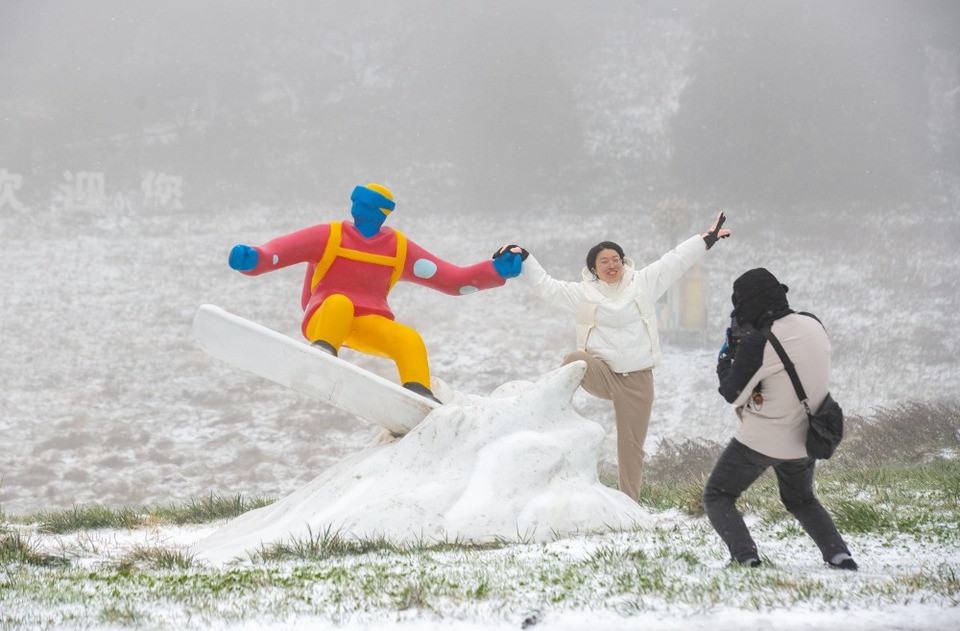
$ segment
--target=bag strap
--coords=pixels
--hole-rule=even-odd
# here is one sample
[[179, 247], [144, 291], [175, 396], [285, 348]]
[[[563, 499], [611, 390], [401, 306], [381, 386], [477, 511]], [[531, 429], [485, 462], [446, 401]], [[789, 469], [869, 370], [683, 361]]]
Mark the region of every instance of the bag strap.
[[796, 312], [797, 314], [812, 318], [813, 319], [820, 323], [822, 327], [824, 326], [821, 320], [815, 315], [811, 313], [803, 311], [798, 311], [800, 312]]
[[765, 328], [761, 331], [772, 345], [779, 356], [790, 378], [796, 393], [808, 414], [810, 413], [809, 407], [807, 403], [807, 396], [794, 366], [782, 345], [770, 328]]

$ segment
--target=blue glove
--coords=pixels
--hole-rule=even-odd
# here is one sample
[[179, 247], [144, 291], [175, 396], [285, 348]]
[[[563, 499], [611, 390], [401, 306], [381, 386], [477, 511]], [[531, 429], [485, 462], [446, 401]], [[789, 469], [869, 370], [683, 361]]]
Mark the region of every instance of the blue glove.
[[492, 260], [495, 269], [500, 276], [505, 279], [515, 278], [520, 275], [522, 267], [522, 259], [520, 254], [508, 251], [501, 254]]
[[232, 248], [229, 255], [228, 264], [232, 269], [240, 271], [247, 271], [255, 268], [257, 264], [259, 256], [258, 251], [249, 246], [242, 244], [238, 244]]
[[727, 327], [726, 332], [726, 337], [724, 342], [718, 354], [718, 359], [723, 360], [725, 359], [730, 349], [731, 333], [731, 329]]

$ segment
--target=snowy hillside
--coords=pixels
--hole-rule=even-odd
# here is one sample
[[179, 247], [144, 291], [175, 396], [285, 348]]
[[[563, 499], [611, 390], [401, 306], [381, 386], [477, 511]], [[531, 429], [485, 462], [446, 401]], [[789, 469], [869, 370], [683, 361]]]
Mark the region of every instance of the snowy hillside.
[[[577, 279], [585, 251], [603, 238], [617, 241], [640, 263], [652, 261], [726, 209], [735, 234], [705, 260], [709, 321], [702, 346], [689, 347], [666, 337], [650, 439], [700, 436], [722, 441], [732, 430], [731, 415], [714, 391], [713, 362], [725, 325], [731, 281], [748, 268], [765, 265], [790, 286], [792, 303], [822, 316], [834, 344], [833, 392], [849, 412], [905, 401], [956, 400], [959, 363], [960, 119], [955, 87], [960, 81], [960, 13], [949, 3], [827, 3], [815, 9], [791, 2], [607, 3], [597, 6], [571, 0], [450, 4], [431, 0], [290, 2], [285, 7], [223, 0], [153, 3], [112, 0], [58, 6], [14, 0], [0, 7], [0, 238], [4, 254], [0, 303], [0, 509], [13, 514], [95, 501], [113, 505], [181, 499], [214, 492], [283, 495], [372, 439], [374, 428], [211, 360], [196, 350], [189, 322], [200, 303], [212, 303], [291, 336], [299, 336], [299, 268], [251, 280], [226, 268], [226, 253], [237, 242], [256, 243], [315, 223], [347, 219], [349, 191], [357, 184], [378, 180], [392, 187], [400, 205], [388, 223], [441, 257], [464, 264], [484, 259], [503, 243], [522, 243], [558, 278]], [[486, 394], [511, 379], [533, 379], [551, 370], [572, 346], [572, 326], [511, 283], [502, 289], [456, 299], [415, 287], [397, 287], [391, 299], [399, 318], [423, 332], [435, 374], [465, 392]], [[578, 394], [581, 412], [607, 429], [606, 461], [612, 457], [612, 414], [604, 403]], [[391, 365], [356, 356], [359, 364], [394, 379]]]
[[[0, 453], [0, 507], [11, 514], [95, 502], [118, 505], [185, 499], [213, 493], [283, 496], [313, 478], [343, 456], [369, 443], [379, 430], [266, 381], [243, 374], [202, 354], [191, 339], [191, 320], [200, 303], [213, 303], [295, 337], [299, 335], [301, 269], [293, 268], [257, 278], [245, 278], [226, 267], [226, 253], [236, 241], [258, 242], [312, 223], [345, 218], [346, 208], [338, 202], [312, 208], [246, 207], [215, 213], [98, 211], [81, 218], [47, 211], [2, 220], [7, 257], [1, 326], [4, 333], [2, 379], [4, 449]], [[960, 365], [956, 357], [960, 326], [960, 259], [950, 254], [960, 235], [960, 211], [944, 206], [910, 212], [879, 211], [867, 222], [850, 213], [806, 213], [791, 219], [766, 219], [761, 211], [727, 209], [735, 236], [712, 249], [705, 261], [710, 277], [710, 320], [717, 342], [694, 348], [666, 343], [664, 361], [656, 373], [658, 394], [648, 444], [653, 451], [659, 438], [703, 437], [723, 442], [733, 431], [732, 413], [715, 391], [715, 354], [726, 325], [730, 283], [744, 269], [765, 265], [790, 286], [793, 304], [821, 315], [834, 341], [834, 392], [849, 413], [862, 413], [897, 402], [955, 400]], [[518, 284], [457, 299], [404, 283], [395, 288], [390, 301], [402, 320], [423, 332], [435, 374], [461, 391], [486, 395], [510, 379], [532, 380], [556, 367], [573, 342], [572, 323], [544, 308]], [[630, 213], [561, 218], [544, 209], [509, 222], [476, 214], [439, 218], [428, 208], [401, 205], [389, 222], [431, 251], [461, 264], [484, 259], [501, 243], [522, 242], [559, 278], [576, 279], [585, 249], [603, 238], [616, 238], [638, 260], [651, 260], [670, 246], [645, 224], [645, 207]], [[580, 393], [575, 399], [581, 414], [607, 429], [606, 461], [614, 461], [612, 413], [607, 404]], [[391, 363], [353, 354], [357, 363], [396, 380]]]

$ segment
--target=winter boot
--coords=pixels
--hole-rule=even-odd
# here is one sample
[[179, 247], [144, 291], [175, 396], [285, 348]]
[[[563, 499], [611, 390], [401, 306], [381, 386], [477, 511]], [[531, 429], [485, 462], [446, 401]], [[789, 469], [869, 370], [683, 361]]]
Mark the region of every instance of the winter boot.
[[727, 567], [731, 567], [735, 568], [739, 567], [752, 568], [760, 567], [762, 563], [759, 559], [752, 557], [741, 560], [731, 559]]
[[858, 571], [858, 565], [848, 553], [839, 553], [827, 562], [829, 566], [835, 569], [854, 571]]

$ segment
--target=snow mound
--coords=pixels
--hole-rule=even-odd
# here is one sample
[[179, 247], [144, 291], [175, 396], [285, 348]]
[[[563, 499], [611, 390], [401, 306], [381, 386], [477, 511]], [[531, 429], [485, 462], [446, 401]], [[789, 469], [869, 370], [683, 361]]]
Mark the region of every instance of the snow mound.
[[382, 539], [398, 544], [446, 542], [481, 543], [502, 540], [545, 541], [579, 533], [639, 527], [652, 524], [652, 516], [625, 495], [599, 483], [597, 469], [604, 433], [600, 425], [581, 417], [570, 403], [585, 370], [584, 362], [575, 362], [549, 373], [535, 383], [518, 381], [506, 383], [488, 397], [461, 394], [436, 381], [435, 390], [445, 405], [431, 412], [417, 427], [401, 438], [381, 441], [340, 461], [302, 488], [276, 503], [241, 515], [193, 547], [196, 559], [215, 563], [229, 562], [272, 544], [306, 540], [320, 532], [337, 533], [341, 538]]

